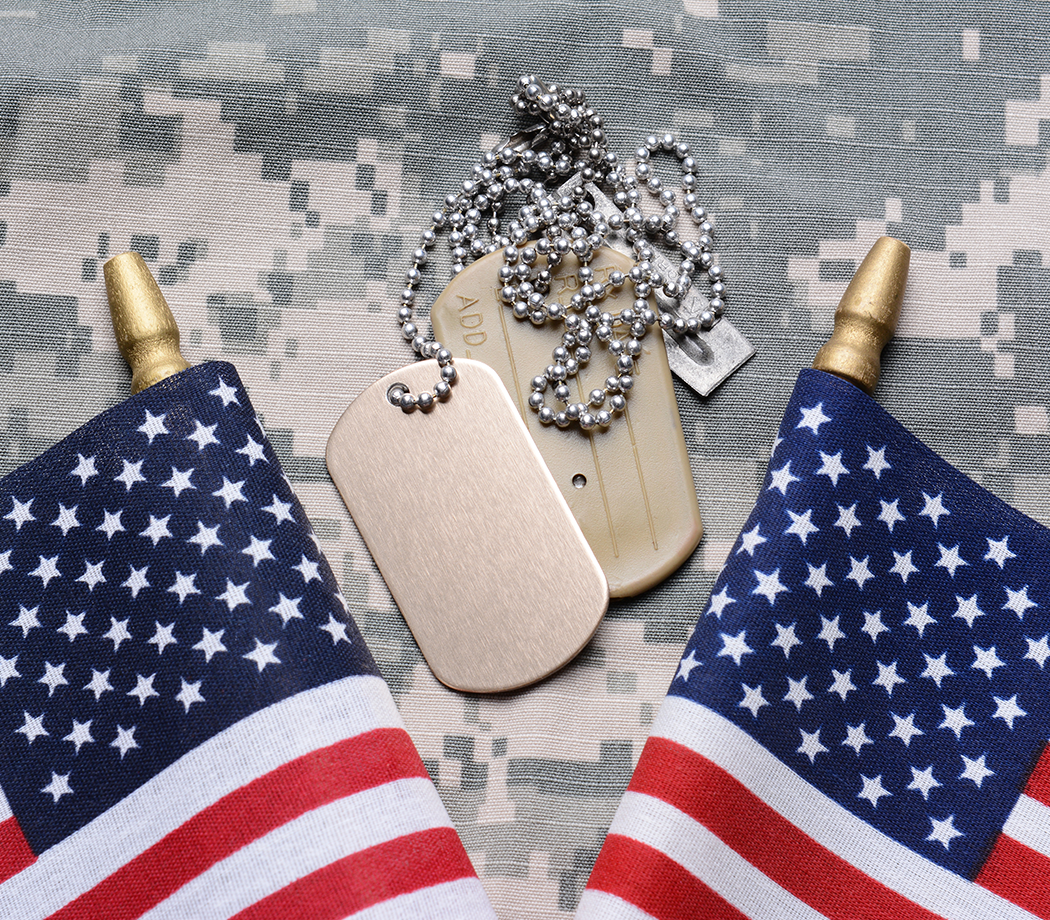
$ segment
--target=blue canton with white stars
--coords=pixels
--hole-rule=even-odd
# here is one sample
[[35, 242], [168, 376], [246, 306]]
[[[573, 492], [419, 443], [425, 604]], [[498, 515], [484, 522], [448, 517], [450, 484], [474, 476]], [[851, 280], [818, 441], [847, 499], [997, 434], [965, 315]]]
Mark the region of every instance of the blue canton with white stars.
[[803, 371], [785, 415], [756, 507], [731, 551], [669, 691], [708, 706], [739, 726], [825, 795], [904, 845], [970, 879], [978, 872], [1050, 735], [1050, 616], [1050, 531], [1000, 501], [931, 452], [865, 395], [843, 381], [817, 371]]
[[334, 578], [232, 366], [211, 362], [163, 381], [91, 421], [55, 447], [0, 482], [0, 739], [0, 784], [33, 851], [39, 853], [91, 820], [191, 749], [251, 713], [298, 692], [355, 673], [375, 673], [374, 664], [348, 615]]

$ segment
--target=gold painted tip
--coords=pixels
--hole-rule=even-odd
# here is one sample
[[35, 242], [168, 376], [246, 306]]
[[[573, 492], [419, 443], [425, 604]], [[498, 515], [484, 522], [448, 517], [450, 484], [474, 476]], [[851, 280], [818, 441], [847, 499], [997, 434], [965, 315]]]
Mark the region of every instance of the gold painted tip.
[[832, 336], [816, 355], [812, 367], [843, 377], [872, 396], [879, 377], [881, 351], [895, 331], [902, 303], [910, 258], [910, 247], [898, 240], [885, 236], [877, 240], [856, 271], [836, 310]]
[[119, 349], [132, 371], [131, 393], [136, 393], [172, 375], [190, 367], [179, 351], [179, 331], [171, 311], [156, 282], [141, 256], [136, 252], [126, 252], [108, 260], [103, 268], [112, 321]]

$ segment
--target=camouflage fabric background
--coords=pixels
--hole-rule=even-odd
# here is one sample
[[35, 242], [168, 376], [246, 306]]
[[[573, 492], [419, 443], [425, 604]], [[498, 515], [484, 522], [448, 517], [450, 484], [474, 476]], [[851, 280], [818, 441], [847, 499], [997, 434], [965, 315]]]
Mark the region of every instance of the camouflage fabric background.
[[[601, 0], [573, 3], [311, 0], [0, 1], [0, 469], [8, 472], [126, 394], [129, 377], [113, 341], [100, 271], [106, 257], [136, 248], [155, 272], [180, 322], [187, 359], [227, 358], [237, 364], [490, 896], [502, 918], [570, 917], [691, 626], [757, 492], [770, 444], [794, 378], [826, 338], [835, 305], [856, 264], [879, 234], [890, 233], [914, 247], [909, 287], [898, 337], [886, 352], [879, 400], [921, 438], [1006, 500], [1050, 524], [1049, 378], [1050, 200], [1050, 34], [1041, 5], [1004, 0], [915, 3], [734, 0]], [[352, 396], [411, 357], [394, 320], [404, 272], [426, 218], [487, 148], [522, 127], [506, 102], [523, 71], [580, 87], [607, 118], [612, 148], [627, 156], [647, 132], [673, 130], [692, 143], [702, 164], [701, 195], [714, 216], [717, 249], [731, 286], [728, 315], [759, 349], [755, 358], [706, 400], [679, 385], [678, 399], [707, 533], [691, 560], [663, 585], [635, 599], [615, 601], [591, 646], [561, 674], [527, 691], [481, 699], [447, 691], [432, 678], [329, 479], [323, 457], [328, 432]], [[430, 297], [444, 281], [441, 265], [428, 272]]]

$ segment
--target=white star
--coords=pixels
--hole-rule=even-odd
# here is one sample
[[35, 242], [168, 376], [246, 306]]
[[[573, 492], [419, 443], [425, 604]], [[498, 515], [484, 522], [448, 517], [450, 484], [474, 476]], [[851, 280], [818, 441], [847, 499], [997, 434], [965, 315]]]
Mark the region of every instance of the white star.
[[79, 753], [80, 747], [86, 743], [94, 743], [95, 739], [91, 735], [90, 731], [92, 720], [83, 723], [77, 722], [74, 718], [72, 731], [66, 736], [62, 740], [74, 743], [75, 747], [75, 753]]
[[834, 525], [841, 528], [845, 531], [847, 538], [851, 537], [852, 530], [857, 527], [861, 526], [861, 522], [855, 512], [857, 503], [854, 504], [848, 508], [838, 505], [839, 516]]
[[239, 405], [236, 388], [227, 385], [223, 378], [219, 377], [219, 385], [215, 390], [209, 391], [209, 395], [214, 395], [222, 400], [224, 408], [231, 403]]
[[816, 638], [821, 639], [827, 642], [829, 648], [829, 652], [833, 652], [834, 645], [836, 641], [842, 638], [846, 638], [846, 634], [840, 630], [839, 625], [840, 616], [836, 616], [832, 620], [821, 615], [822, 627]]
[[882, 797], [893, 795], [889, 791], [884, 788], [881, 781], [881, 774], [874, 777], [861, 776], [863, 783], [863, 787], [857, 797], [863, 799], [867, 800], [872, 804], [873, 808], [877, 807], [878, 800]]
[[889, 733], [888, 737], [896, 737], [903, 741], [907, 748], [910, 744], [910, 740], [914, 737], [926, 734], [914, 725], [915, 714], [913, 713], [903, 719], [894, 713], [890, 713], [895, 723], [894, 729]]
[[832, 421], [832, 418], [824, 414], [822, 410], [822, 402], [812, 407], [800, 409], [802, 415], [802, 419], [795, 428], [801, 428], [806, 427], [811, 429], [814, 434], [819, 434], [819, 426], [826, 422]]
[[842, 700], [846, 699], [848, 693], [857, 689], [851, 679], [851, 670], [840, 672], [835, 669], [831, 669], [835, 679], [826, 692], [839, 694]]
[[50, 783], [41, 789], [40, 792], [50, 794], [53, 798], [53, 804], [58, 802], [63, 795], [74, 793], [69, 784], [68, 779], [70, 774], [61, 775], [53, 771]]
[[994, 669], [1005, 665], [1005, 663], [998, 658], [994, 645], [986, 649], [982, 649], [974, 645], [975, 660], [971, 667], [985, 672], [988, 679], [992, 679], [992, 673]]
[[960, 774], [959, 779], [968, 779], [974, 782], [979, 789], [985, 778], [996, 774], [985, 766], [986, 754], [982, 754], [978, 759], [971, 759], [961, 754], [964, 765], [964, 772]]
[[78, 453], [78, 465], [71, 471], [69, 475], [79, 477], [83, 487], [91, 476], [98, 475], [98, 471], [95, 467], [95, 456], [87, 458]]
[[161, 519], [150, 514], [150, 521], [148, 526], [138, 535], [150, 538], [154, 546], [163, 538], [173, 536], [167, 525], [171, 517], [170, 514]]
[[217, 534], [220, 524], [210, 528], [204, 527], [203, 523], [198, 520], [198, 533], [186, 541], [189, 543], [199, 544], [202, 557], [209, 547], [214, 546], [223, 546], [224, 544], [218, 539]]
[[104, 511], [104, 522], [95, 529], [99, 532], [106, 533], [107, 539], [111, 540], [114, 533], [126, 531], [120, 519], [124, 509], [120, 509], [114, 514], [107, 510]]
[[252, 534], [250, 545], [241, 552], [252, 558], [254, 567], [258, 567], [259, 563], [264, 560], [270, 559], [271, 560], [275, 559], [269, 548], [273, 540], [259, 540]]
[[318, 563], [312, 562], [303, 554], [301, 563], [297, 566], [291, 566], [292, 569], [300, 571], [305, 583], [309, 583], [312, 579], [321, 580]]
[[150, 446], [155, 436], [171, 433], [164, 425], [165, 414], [154, 416], [149, 410], [145, 410], [145, 421], [137, 430], [147, 436]]
[[36, 569], [28, 574], [31, 576], [39, 577], [42, 581], [44, 590], [51, 579], [62, 576], [57, 567], [58, 554], [54, 556], [46, 559], [42, 555], [38, 557], [39, 560]]
[[790, 590], [779, 581], [779, 568], [770, 573], [764, 573], [754, 570], [754, 574], [759, 584], [753, 589], [752, 594], [759, 594], [765, 596], [771, 605], [775, 604], [776, 594], [783, 592]]
[[949, 549], [938, 542], [938, 548], [940, 552], [940, 558], [934, 565], [938, 567], [943, 567], [949, 570], [951, 576], [954, 577], [957, 568], [961, 566], [966, 566], [970, 564], [959, 556], [959, 544]]
[[153, 682], [156, 676], [156, 672], [147, 678], [137, 673], [137, 685], [126, 695], [138, 698], [141, 707], [148, 698], [160, 695], [153, 687]]
[[899, 499], [892, 502], [886, 502], [880, 499], [881, 510], [878, 519], [884, 522], [892, 534], [895, 523], [905, 520], [905, 516], [899, 513], [898, 507]]
[[862, 468], [872, 471], [876, 479], [880, 479], [882, 471], [892, 468], [885, 458], [886, 446], [875, 451], [870, 445], [866, 445], [868, 457]]
[[786, 660], [789, 657], [791, 648], [797, 645], [801, 644], [795, 633], [795, 622], [786, 627], [780, 624], [775, 624], [777, 631], [777, 637], [769, 644], [774, 647], [780, 647], [784, 652]]
[[248, 434], [245, 447], [237, 450], [237, 453], [245, 455], [249, 460], [251, 467], [258, 460], [268, 462], [265, 457], [262, 444], [258, 443]]
[[347, 632], [347, 628], [346, 624], [335, 619], [330, 611], [328, 623], [319, 626], [319, 629], [326, 631], [331, 635], [334, 646], [340, 641], [345, 641], [349, 644], [352, 644]]
[[819, 567], [815, 567], [807, 563], [809, 574], [807, 579], [804, 584], [814, 590], [820, 598], [823, 588], [834, 585], [831, 580], [827, 578], [826, 571], [827, 563], [823, 564]]
[[740, 684], [744, 692], [744, 697], [738, 706], [749, 710], [756, 719], [759, 711], [762, 706], [769, 705], [768, 701], [763, 697], [761, 684], [753, 688], [745, 684]]
[[229, 651], [221, 641], [226, 629], [223, 629], [213, 632], [203, 626], [203, 631], [201, 640], [191, 648], [204, 652], [207, 662], [210, 662], [213, 655], [222, 652]]
[[65, 624], [57, 629], [57, 632], [66, 634], [71, 642], [79, 635], [88, 635], [88, 630], [83, 626], [83, 622], [86, 616], [86, 611], [74, 616], [67, 609]]
[[29, 501], [24, 503], [20, 502], [17, 498], [12, 497], [13, 506], [11, 511], [3, 519], [10, 520], [15, 524], [16, 531], [20, 531], [21, 526], [25, 523], [36, 521], [30, 510], [34, 499], [29, 499]]
[[910, 767], [913, 777], [912, 782], [905, 788], [920, 792], [923, 796], [924, 800], [928, 800], [929, 791], [942, 785], [933, 776], [933, 766], [931, 765], [921, 772], [914, 767]]
[[1029, 586], [1025, 585], [1019, 590], [1013, 590], [1004, 586], [1008, 599], [1001, 609], [1014, 611], [1022, 620], [1025, 612], [1030, 608], [1039, 606], [1028, 598], [1027, 592]]
[[800, 478], [791, 474], [790, 469], [791, 464], [789, 460], [781, 469], [775, 471], [770, 474], [770, 484], [766, 489], [776, 489], [786, 496], [786, 491], [791, 483], [801, 481]]
[[130, 640], [132, 636], [127, 627], [129, 620], [118, 621], [111, 615], [111, 625], [109, 631], [102, 637], [111, 640], [114, 644], [114, 653], [118, 650], [121, 643], [126, 640]]
[[949, 817], [943, 820], [938, 820], [930, 818], [932, 827], [931, 834], [925, 839], [928, 841], [934, 841], [942, 843], [945, 849], [948, 850], [951, 842], [955, 837], [966, 836], [962, 833], [953, 827], [954, 815], [950, 815]]
[[752, 530], [740, 535], [740, 547], [736, 550], [737, 554], [746, 552], [753, 557], [754, 552], [758, 545], [766, 542], [766, 538], [762, 536], [759, 531], [759, 526], [757, 523]]
[[826, 454], [821, 451], [822, 466], [816, 470], [816, 475], [827, 475], [832, 482], [833, 486], [837, 486], [837, 483], [840, 476], [849, 474], [849, 470], [841, 463], [842, 452], [832, 455]]
[[721, 590], [716, 594], [712, 594], [709, 601], [708, 613], [713, 613], [720, 618], [726, 606], [736, 602], [728, 593], [728, 585], [724, 584]]
[[274, 492], [271, 505], [262, 507], [261, 510], [272, 514], [275, 518], [275, 527], [285, 520], [294, 522], [294, 518], [291, 514], [292, 503], [281, 501]]
[[930, 517], [936, 530], [940, 517], [951, 513], [944, 506], [942, 502], [943, 493], [939, 493], [936, 497], [932, 497], [923, 491], [924, 507], [918, 514]]
[[276, 642], [268, 645], [255, 638], [256, 646], [253, 651], [242, 656], [243, 658], [253, 661], [257, 666], [260, 673], [269, 664], [279, 664], [280, 660], [275, 656], [274, 651], [278, 643]]
[[68, 685], [68, 681], [64, 675], [65, 662], [55, 667], [49, 662], [45, 662], [45, 672], [38, 682], [45, 685], [49, 688], [48, 696], [51, 697], [55, 689], [60, 686]]
[[10, 562], [10, 557], [13, 550], [7, 550], [0, 554], [0, 573], [14, 570], [13, 566]]
[[785, 535], [790, 534], [794, 534], [798, 536], [804, 546], [805, 545], [809, 535], [813, 533], [819, 532], [819, 528], [812, 524], [811, 517], [813, 510], [809, 509], [802, 514], [797, 514], [789, 510], [785, 511], [792, 520], [792, 524], [784, 531]]
[[164, 650], [168, 645], [177, 644], [177, 641], [172, 634], [175, 623], [174, 622], [162, 627], [159, 621], [155, 621], [155, 634], [147, 643], [157, 645], [158, 654], [162, 654]]
[[20, 605], [19, 616], [8, 624], [19, 627], [23, 630], [23, 638], [25, 638], [30, 630], [35, 627], [42, 627], [37, 616], [39, 606], [28, 609]]
[[973, 594], [970, 598], [966, 598], [956, 595], [957, 609], [953, 616], [960, 618], [965, 619], [971, 629], [976, 618], [984, 615], [984, 611], [980, 609], [977, 603], [977, 594]]
[[198, 681], [195, 683], [189, 683], [180, 677], [181, 683], [181, 690], [174, 698], [185, 706], [184, 712], [188, 712], [190, 706], [194, 703], [205, 702], [205, 698], [201, 695], [199, 691], [202, 681]]
[[788, 677], [789, 688], [783, 699], [794, 704], [799, 712], [803, 704], [814, 697], [808, 690], [807, 685], [808, 676], [804, 676], [798, 681]]
[[101, 574], [105, 561], [104, 559], [96, 563], [92, 563], [85, 559], [85, 572], [75, 581], [85, 583], [90, 593], [97, 584], [106, 582], [106, 578]]
[[875, 743], [867, 735], [865, 729], [865, 723], [862, 722], [859, 726], [851, 726], [847, 725], [847, 738], [841, 743], [845, 746], [848, 746], [854, 749], [856, 754], [859, 755], [862, 747], [867, 744]]
[[140, 747], [134, 737], [136, 726], [126, 729], [118, 724], [116, 737], [110, 746], [120, 749], [121, 760], [123, 760], [124, 756], [129, 750]]
[[230, 611], [234, 610], [238, 606], [244, 604], [251, 604], [246, 594], [245, 589], [249, 586], [250, 582], [246, 582], [240, 585], [235, 585], [227, 578], [226, 590], [215, 599], [225, 601]]
[[282, 627], [286, 626], [289, 621], [296, 618], [303, 618], [303, 614], [299, 611], [299, 604], [303, 598], [299, 597], [292, 599], [286, 598], [283, 594], [279, 592], [279, 602], [268, 610], [278, 614], [282, 617]]
[[62, 529], [63, 536], [67, 535], [70, 529], [80, 526], [80, 524], [76, 517], [77, 505], [67, 509], [61, 502], [59, 505], [59, 514], [55, 521], [51, 524]]
[[38, 736], [49, 736], [49, 732], [43, 727], [43, 713], [37, 717], [30, 716], [28, 712], [24, 711], [24, 723], [22, 727], [16, 730], [16, 733], [21, 733], [25, 735], [30, 745]]
[[688, 656], [683, 658], [680, 662], [679, 667], [674, 679], [681, 679], [688, 681], [692, 670], [701, 663], [695, 659], [695, 653], [692, 649]]
[[890, 632], [889, 628], [884, 625], [881, 619], [881, 610], [873, 613], [866, 611], [862, 612], [865, 619], [864, 627], [861, 627], [861, 631], [869, 634], [873, 642], [877, 641], [877, 636], [883, 632]]
[[902, 582], [906, 584], [909, 576], [919, 570], [912, 562], [912, 551], [908, 550], [904, 555], [900, 554], [892, 550], [896, 562], [893, 567], [889, 569], [889, 573], [896, 574], [902, 578]]
[[809, 733], [804, 730], [800, 729], [800, 733], [802, 737], [802, 742], [796, 752], [801, 753], [808, 757], [812, 763], [817, 755], [829, 749], [820, 742], [820, 729], [818, 728], [815, 732]]
[[16, 655], [10, 659], [0, 656], [0, 688], [6, 686], [7, 679], [21, 677], [21, 674], [15, 669], [19, 655]]
[[754, 651], [746, 644], [746, 630], [742, 630], [739, 634], [733, 636], [723, 633], [720, 636], [723, 642], [723, 647], [718, 654], [719, 657], [725, 656], [732, 657], [736, 665], [740, 665], [743, 656]]
[[218, 490], [212, 493], [213, 496], [222, 498], [226, 505], [227, 511], [233, 503], [237, 501], [248, 501], [241, 491], [245, 482], [244, 480], [234, 483], [230, 482], [224, 475], [223, 480], [223, 486]]
[[946, 663], [947, 651], [936, 658], [923, 653], [926, 663], [926, 667], [920, 676], [933, 679], [939, 690], [943, 678], [956, 674]]
[[187, 436], [185, 440], [194, 440], [198, 445], [198, 451], [202, 451], [208, 444], [220, 444], [221, 442], [214, 435], [217, 425], [204, 426], [200, 421], [195, 419], [194, 422], [196, 427], [193, 433]]
[[141, 589], [151, 586], [145, 576], [149, 566], [144, 566], [141, 570], [129, 565], [130, 572], [129, 576], [121, 586], [128, 588], [131, 592], [133, 598], [137, 598], [137, 595]]
[[941, 704], [944, 712], [944, 721], [937, 727], [950, 729], [955, 733], [957, 740], [961, 737], [961, 733], [964, 728], [976, 724], [965, 715], [965, 702], [957, 709], [950, 709], [946, 704]]
[[104, 692], [116, 689], [109, 682], [110, 668], [103, 672], [92, 669], [93, 672], [91, 681], [82, 689], [92, 691], [97, 701]]
[[114, 478], [114, 481], [123, 483], [125, 487], [126, 491], [130, 491], [133, 485], [139, 482], [147, 482], [146, 478], [142, 475], [141, 470], [144, 460], [141, 460], [134, 464], [126, 460], [123, 460], [123, 469], [120, 475]]
[[1039, 666], [1042, 669], [1047, 658], [1050, 657], [1050, 643], [1048, 643], [1050, 635], [1046, 635], [1038, 641], [1025, 637], [1028, 644], [1028, 650], [1024, 656], [1025, 659], [1030, 659], [1036, 662]]
[[196, 471], [192, 467], [185, 471], [179, 471], [176, 467], [172, 466], [172, 473], [170, 479], [160, 485], [163, 487], [167, 487], [173, 490], [175, 497], [180, 496], [182, 491], [197, 488], [190, 480], [191, 475]]
[[1028, 714], [1017, 705], [1017, 694], [1009, 699], [1004, 699], [992, 696], [997, 705], [996, 711], [992, 717], [1003, 719], [1008, 725], [1011, 730], [1013, 729], [1013, 722], [1015, 718], [1026, 716]]
[[855, 581], [859, 589], [863, 589], [864, 583], [868, 580], [874, 577], [868, 567], [868, 561], [870, 557], [866, 556], [863, 560], [858, 560], [850, 556], [851, 570], [845, 578]]
[[986, 538], [989, 548], [983, 559], [987, 561], [994, 561], [1002, 570], [1007, 559], [1016, 558], [1016, 554], [1009, 550], [1007, 544], [1008, 544], [1009, 534], [998, 541]]
[[889, 696], [892, 696], [894, 688], [898, 684], [907, 683], [904, 679], [898, 676], [896, 672], [897, 663], [895, 660], [892, 664], [888, 665], [878, 662], [879, 676], [871, 683], [885, 688]]

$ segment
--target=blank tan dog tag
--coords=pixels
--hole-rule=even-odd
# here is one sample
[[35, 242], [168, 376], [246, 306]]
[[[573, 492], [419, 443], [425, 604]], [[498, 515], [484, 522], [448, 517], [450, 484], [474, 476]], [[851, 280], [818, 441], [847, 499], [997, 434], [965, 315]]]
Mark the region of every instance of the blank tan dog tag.
[[458, 378], [449, 398], [429, 410], [406, 413], [391, 403], [387, 393], [397, 384], [409, 392], [427, 391], [439, 374], [437, 361], [421, 361], [377, 381], [354, 400], [334, 428], [327, 445], [327, 463], [335, 483], [434, 675], [453, 689], [476, 692], [506, 691], [534, 683], [568, 663], [590, 639], [607, 609], [609, 594], [604, 574], [497, 374], [480, 362], [456, 358]]

